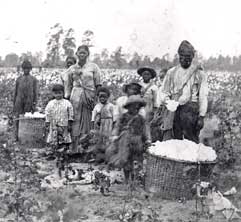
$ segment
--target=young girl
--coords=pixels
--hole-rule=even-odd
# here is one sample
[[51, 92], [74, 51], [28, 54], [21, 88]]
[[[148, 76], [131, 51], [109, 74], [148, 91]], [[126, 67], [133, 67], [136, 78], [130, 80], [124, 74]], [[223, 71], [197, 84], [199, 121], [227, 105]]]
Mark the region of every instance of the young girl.
[[54, 99], [50, 101], [47, 105], [45, 109], [46, 119], [46, 127], [48, 134], [47, 139], [47, 143], [51, 145], [53, 149], [52, 151], [54, 152], [59, 148], [65, 147], [70, 145], [71, 141], [72, 123], [74, 119], [73, 112], [73, 108], [71, 103], [67, 100], [63, 98], [64, 96], [64, 86], [60, 84], [55, 84], [52, 89]]
[[142, 99], [140, 95], [131, 95], [128, 99], [124, 107], [127, 111], [126, 113], [122, 114], [116, 124], [115, 128], [113, 132], [113, 148], [107, 152], [107, 156], [110, 165], [112, 164], [115, 166], [123, 168], [126, 180], [126, 183], [133, 173], [134, 168], [134, 162], [137, 161], [141, 166], [143, 161], [143, 155], [145, 151], [145, 146], [151, 143], [150, 137], [150, 133], [146, 124], [144, 117], [139, 114], [140, 109], [146, 105], [146, 102]]
[[107, 100], [110, 96], [110, 92], [108, 88], [104, 87], [100, 87], [97, 92], [97, 94], [99, 102], [96, 104], [92, 113], [92, 128], [96, 131], [97, 131], [98, 136], [97, 137], [97, 147], [99, 152], [96, 156], [96, 161], [99, 162], [105, 159], [104, 156], [105, 150], [107, 146], [108, 146], [110, 141], [109, 138], [111, 137], [114, 123], [115, 123], [114, 112], [114, 105]]

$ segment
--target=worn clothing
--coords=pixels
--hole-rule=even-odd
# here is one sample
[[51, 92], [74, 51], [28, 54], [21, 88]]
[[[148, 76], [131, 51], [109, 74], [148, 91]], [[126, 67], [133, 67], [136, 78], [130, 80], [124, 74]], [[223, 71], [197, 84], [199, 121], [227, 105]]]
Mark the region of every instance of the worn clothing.
[[144, 144], [146, 141], [150, 141], [151, 137], [150, 136], [149, 128], [146, 127], [146, 120], [139, 114], [133, 116], [128, 113], [124, 113], [117, 122], [116, 126], [114, 130], [114, 135], [119, 137], [115, 143], [113, 148], [114, 152], [111, 153], [114, 155], [109, 158], [110, 163], [120, 167], [124, 167], [125, 170], [131, 169], [133, 165], [133, 161], [137, 161], [141, 162], [143, 159], [144, 148]]
[[74, 109], [75, 120], [73, 124], [73, 136], [78, 136], [81, 134], [88, 134], [90, 130], [91, 126], [91, 122], [92, 110], [94, 109], [95, 101], [96, 90], [97, 86], [101, 84], [100, 77], [100, 70], [97, 65], [93, 63], [88, 62], [82, 67], [78, 64], [71, 66], [67, 71], [66, 90], [65, 96], [70, 99]]
[[69, 122], [74, 120], [73, 106], [72, 105], [68, 100], [64, 99], [59, 100], [53, 99], [47, 105], [45, 109], [46, 118], [46, 122], [51, 124], [50, 125], [50, 129], [49, 133], [47, 137], [47, 143], [54, 144], [52, 145], [71, 143], [71, 136], [68, 130]]
[[151, 81], [150, 83], [146, 83], [142, 82], [140, 84], [142, 87], [142, 95], [146, 103], [146, 106], [144, 108], [146, 114], [146, 118], [149, 123], [153, 117], [154, 113], [154, 109], [158, 107], [157, 98], [158, 87]]
[[163, 129], [165, 130], [169, 130], [173, 129], [174, 139], [181, 139], [185, 138], [193, 141], [198, 143], [198, 137], [200, 130], [196, 131], [197, 122], [199, 115], [204, 117], [207, 111], [208, 101], [207, 97], [208, 95], [208, 90], [207, 77], [204, 72], [200, 70], [197, 66], [191, 65], [188, 69], [184, 69], [179, 65], [169, 70], [166, 75], [164, 81], [161, 91], [161, 95], [160, 96], [162, 104], [169, 99], [175, 100], [179, 102], [179, 106], [175, 112], [166, 111], [168, 121], [164, 122]]
[[92, 113], [92, 121], [95, 122], [95, 128], [98, 129], [99, 133], [104, 135], [108, 137], [110, 137], [112, 133], [113, 127], [113, 123], [115, 122], [114, 115], [114, 106], [113, 104], [108, 102], [108, 103], [104, 105], [100, 103], [97, 103]]
[[[116, 120], [120, 118], [122, 115], [123, 114], [127, 112], [128, 110], [123, 107], [126, 103], [128, 99], [128, 96], [123, 96], [119, 97], [116, 101], [116, 104], [114, 112], [114, 117]], [[145, 118], [146, 116], [145, 109], [143, 108], [141, 108], [139, 114], [143, 116]]]
[[36, 78], [31, 75], [23, 75], [19, 77], [18, 77], [16, 81], [15, 89], [14, 94], [14, 111], [17, 116], [26, 112], [29, 112], [33, 111], [34, 107], [37, 103], [38, 87], [38, 83]]
[[199, 110], [198, 103], [194, 102], [188, 102], [187, 104], [179, 106], [176, 111], [175, 114], [173, 128], [174, 139], [187, 139], [193, 141], [197, 143], [199, 142], [199, 136], [200, 130], [197, 130], [196, 127], [199, 115]]
[[184, 105], [188, 102], [197, 102], [199, 105], [199, 115], [204, 117], [207, 111], [208, 101], [207, 97], [208, 95], [208, 90], [207, 75], [202, 71], [198, 69], [195, 65], [191, 65], [188, 69], [184, 69], [179, 65], [174, 67], [168, 71], [165, 77], [162, 88], [161, 93], [161, 102], [165, 102], [168, 99], [173, 99], [179, 102], [180, 105]]

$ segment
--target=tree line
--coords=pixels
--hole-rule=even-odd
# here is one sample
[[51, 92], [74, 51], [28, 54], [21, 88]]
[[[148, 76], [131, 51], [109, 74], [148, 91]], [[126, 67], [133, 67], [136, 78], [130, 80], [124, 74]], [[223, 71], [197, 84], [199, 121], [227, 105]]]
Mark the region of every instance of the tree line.
[[[76, 50], [76, 43], [75, 32], [73, 28], [64, 29], [60, 22], [50, 28], [48, 41], [46, 45], [46, 58], [43, 60], [43, 52], [38, 52], [34, 53], [30, 52], [22, 53], [20, 56], [15, 53], [7, 54], [4, 59], [0, 56], [0, 67], [17, 67], [26, 58], [31, 61], [34, 67], [57, 68], [63, 68], [65, 64], [65, 60], [67, 56], [73, 56]], [[172, 60], [168, 54], [158, 57], [152, 58], [147, 55], [141, 55], [137, 52], [129, 54], [124, 51], [123, 47], [119, 46], [115, 50], [111, 52], [104, 48], [100, 53], [95, 53], [92, 57], [92, 61], [98, 64], [102, 68], [125, 69], [136, 69], [141, 66], [148, 66], [160, 69], [167, 69], [177, 64], [178, 62], [178, 57], [176, 54]], [[199, 55], [199, 59], [205, 68], [209, 70], [228, 71], [241, 71], [241, 55], [232, 57], [219, 55], [218, 57], [210, 57], [206, 59]], [[82, 39], [82, 44], [86, 44], [90, 47], [94, 46], [93, 42], [94, 32], [90, 30], [86, 30], [83, 34]]]

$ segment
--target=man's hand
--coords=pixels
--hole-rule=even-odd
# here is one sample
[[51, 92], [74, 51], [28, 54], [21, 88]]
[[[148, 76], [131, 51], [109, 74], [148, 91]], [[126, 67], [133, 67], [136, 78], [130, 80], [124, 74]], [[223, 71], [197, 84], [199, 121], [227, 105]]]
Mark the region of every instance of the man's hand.
[[147, 140], [145, 143], [145, 152], [152, 144], [150, 140]]
[[112, 136], [111, 139], [112, 142], [114, 142], [120, 137], [118, 136]]
[[199, 116], [196, 126], [196, 130], [201, 130], [203, 128], [204, 124], [204, 117], [203, 116]]

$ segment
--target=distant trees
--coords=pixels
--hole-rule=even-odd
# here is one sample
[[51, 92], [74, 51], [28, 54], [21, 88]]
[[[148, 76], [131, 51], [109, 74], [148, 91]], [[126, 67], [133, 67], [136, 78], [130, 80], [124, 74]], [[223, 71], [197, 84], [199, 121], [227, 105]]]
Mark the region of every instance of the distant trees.
[[[67, 56], [73, 56], [76, 50], [76, 45], [75, 32], [73, 28], [64, 29], [60, 23], [57, 23], [50, 28], [49, 37], [47, 44], [47, 52], [45, 60], [43, 61], [43, 52], [26, 52], [21, 54], [20, 56], [15, 53], [8, 53], [3, 60], [0, 56], [0, 67], [15, 67], [20, 64], [25, 58], [32, 62], [33, 67], [37, 67], [41, 66], [46, 67], [64, 67], [64, 62]], [[167, 69], [178, 64], [179, 60], [177, 53], [171, 60], [169, 53], [152, 58], [148, 55], [142, 55], [137, 52], [130, 54], [130, 52], [126, 52], [122, 46], [119, 46], [112, 52], [105, 48], [100, 53], [96, 53], [91, 56], [93, 62], [97, 63], [102, 68], [127, 69], [137, 69], [142, 66], [148, 66], [157, 69]], [[234, 57], [220, 55], [217, 57], [209, 57], [208, 59], [204, 59], [201, 54], [198, 54], [198, 62], [200, 60], [206, 70], [234, 71], [232, 72], [241, 71], [241, 56], [232, 56]], [[92, 30], [86, 30], [82, 36], [82, 44], [88, 45], [89, 47], [93, 47], [95, 34]]]
[[17, 66], [19, 61], [19, 57], [18, 55], [14, 53], [9, 53], [11, 54], [7, 54], [5, 57], [4, 64], [4, 66], [9, 67], [15, 67]]
[[63, 55], [66, 57], [68, 56], [72, 56], [74, 55], [74, 51], [76, 47], [76, 40], [74, 36], [74, 29], [70, 28], [66, 31], [65, 30], [65, 35], [63, 41], [62, 47], [64, 51]]

